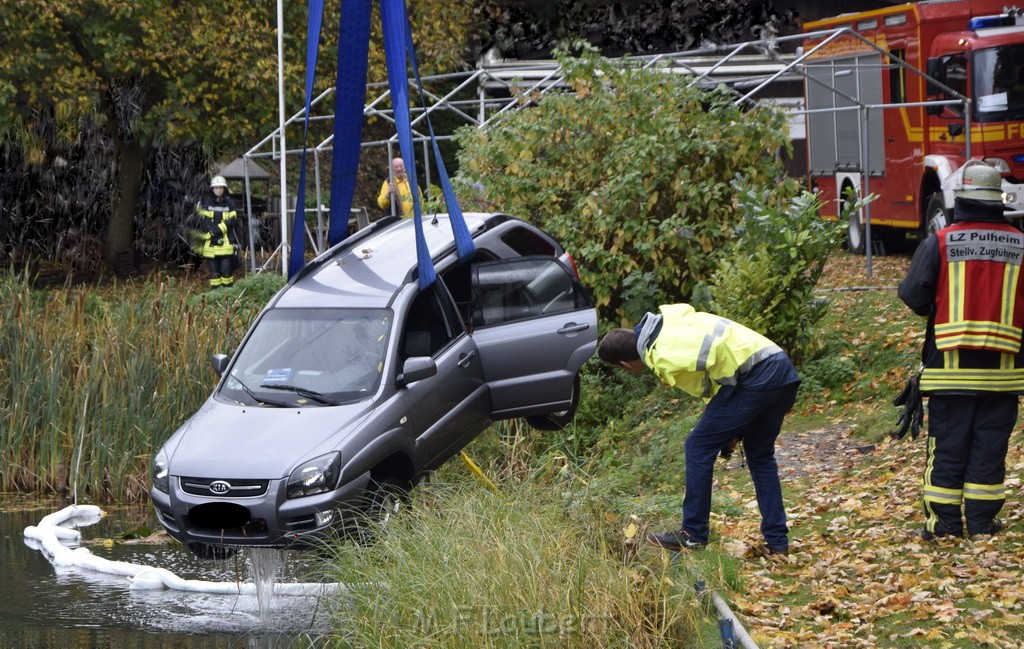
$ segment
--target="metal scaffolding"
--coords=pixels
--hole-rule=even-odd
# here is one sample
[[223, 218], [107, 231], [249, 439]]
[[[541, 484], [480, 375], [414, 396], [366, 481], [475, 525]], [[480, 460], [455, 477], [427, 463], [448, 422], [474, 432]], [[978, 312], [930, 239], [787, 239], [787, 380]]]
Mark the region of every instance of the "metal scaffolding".
[[[831, 112], [856, 111], [862, 120], [859, 134], [864, 197], [870, 193], [870, 176], [867, 162], [871, 158], [866, 125], [871, 111], [927, 105], [959, 105], [964, 107], [967, 154], [970, 158], [969, 100], [848, 27], [679, 52], [614, 59], [621, 65], [692, 76], [690, 84], [711, 87], [723, 84], [736, 94], [736, 104], [770, 103], [787, 112], [794, 130], [802, 129], [804, 118], [817, 112], [804, 107], [804, 83], [823, 85], [848, 105], [824, 110]], [[424, 105], [410, 107], [414, 142], [423, 145], [422, 166], [428, 187], [432, 176], [429, 152], [430, 135], [421, 129], [428, 117], [441, 112], [449, 116], [447, 132], [434, 132], [437, 141], [451, 140], [456, 129], [468, 126], [484, 130], [511, 113], [526, 108], [548, 92], [568, 90], [565, 73], [556, 61], [508, 61], [490, 54], [481, 58], [475, 69], [463, 72], [422, 77]], [[946, 92], [953, 100], [911, 103], [872, 103], [838, 88], [808, 74], [807, 60], [823, 47], [844, 36], [856, 38], [868, 48], [888, 58], [890, 66], [900, 66]], [[316, 232], [307, 229], [307, 235], [317, 255], [325, 249], [325, 220], [324, 189], [320, 171], [324, 154], [333, 150], [333, 136], [328, 136], [311, 148], [313, 155], [316, 208]], [[284, 131], [291, 125], [301, 125], [306, 109], [297, 112], [243, 155], [245, 161], [302, 155], [302, 148], [283, 149]], [[364, 107], [364, 118], [375, 117], [394, 124], [387, 82], [367, 84], [367, 97], [374, 97]], [[245, 174], [245, 201], [250, 232], [249, 249], [253, 272], [267, 268], [289, 240], [285, 224], [276, 251], [256, 269], [250, 178]], [[310, 122], [333, 121], [333, 114], [320, 114], [335, 91], [331, 87], [311, 101]], [[794, 41], [800, 43], [808, 39], [823, 39], [814, 47], [791, 54], [782, 53], [783, 45]], [[385, 147], [391, 160], [398, 134], [383, 140], [363, 141], [362, 147]], [[867, 273], [871, 274], [870, 204], [863, 209], [867, 241]], [[360, 227], [369, 221], [365, 208], [352, 210]], [[290, 207], [281, 219], [287, 224], [295, 207]], [[410, 79], [411, 97], [419, 90]]]

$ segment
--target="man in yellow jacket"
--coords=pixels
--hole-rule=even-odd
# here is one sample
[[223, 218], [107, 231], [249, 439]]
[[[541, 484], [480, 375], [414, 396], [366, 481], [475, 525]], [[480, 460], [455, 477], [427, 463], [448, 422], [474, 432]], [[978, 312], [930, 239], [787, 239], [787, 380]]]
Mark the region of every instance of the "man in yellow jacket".
[[[379, 207], [384, 210], [391, 210], [393, 199], [397, 196], [394, 213], [407, 219], [414, 215], [413, 197], [410, 183], [406, 171], [404, 161], [400, 158], [394, 158], [392, 162], [392, 172], [391, 177], [383, 182], [377, 200]], [[422, 193], [417, 186], [417, 192], [422, 206], [423, 200]]]
[[761, 530], [769, 554], [789, 554], [788, 529], [774, 449], [785, 416], [795, 402], [800, 378], [786, 353], [768, 338], [728, 319], [697, 311], [688, 304], [661, 305], [658, 314], [647, 313], [635, 329], [613, 329], [603, 338], [597, 350], [600, 359], [635, 374], [650, 368], [663, 382], [707, 401], [706, 410], [685, 441], [685, 491], [681, 529], [647, 536], [648, 543], [672, 551], [707, 546], [714, 463], [718, 455], [736, 439], [742, 440], [762, 519]]

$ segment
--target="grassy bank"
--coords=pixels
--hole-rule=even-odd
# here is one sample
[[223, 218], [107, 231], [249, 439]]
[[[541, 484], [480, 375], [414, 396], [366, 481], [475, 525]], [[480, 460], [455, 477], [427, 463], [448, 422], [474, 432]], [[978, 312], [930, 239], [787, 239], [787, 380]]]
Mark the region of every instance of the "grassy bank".
[[604, 519], [583, 481], [533, 474], [520, 482], [506, 481], [499, 495], [446, 473], [446, 477], [417, 491], [412, 508], [389, 527], [372, 547], [338, 546], [330, 559], [338, 580], [357, 585], [335, 618], [348, 643], [356, 647], [522, 647], [526, 646], [617, 647], [703, 647], [711, 636], [692, 587], [675, 577], [666, 557], [650, 554], [628, 557], [614, 526], [594, 523]]
[[211, 353], [230, 350], [244, 333], [253, 316], [280, 283], [280, 278], [247, 279], [231, 290], [211, 294], [172, 277], [155, 277], [146, 281], [48, 291], [32, 291], [26, 278], [7, 273], [0, 275], [0, 457], [0, 489], [64, 494], [77, 485], [78, 493], [99, 500], [139, 500], [148, 491], [148, 462], [151, 450], [157, 446], [199, 406], [215, 380], [207, 362]]

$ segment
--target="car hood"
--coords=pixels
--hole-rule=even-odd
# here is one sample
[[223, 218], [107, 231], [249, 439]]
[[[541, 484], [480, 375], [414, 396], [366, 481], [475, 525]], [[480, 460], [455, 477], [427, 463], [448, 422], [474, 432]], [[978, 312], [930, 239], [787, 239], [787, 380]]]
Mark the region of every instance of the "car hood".
[[271, 479], [287, 477], [297, 464], [336, 449], [344, 438], [360, 424], [374, 408], [371, 400], [337, 406], [301, 408], [266, 408], [221, 403], [212, 398], [165, 444], [171, 476]]

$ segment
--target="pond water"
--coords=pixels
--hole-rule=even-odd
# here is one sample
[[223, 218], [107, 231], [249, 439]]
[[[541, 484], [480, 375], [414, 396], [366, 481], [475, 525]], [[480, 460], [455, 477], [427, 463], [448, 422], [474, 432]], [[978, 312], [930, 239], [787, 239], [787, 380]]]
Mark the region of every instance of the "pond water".
[[[221, 595], [165, 590], [130, 590], [126, 577], [107, 575], [78, 568], [54, 567], [43, 553], [27, 546], [23, 536], [24, 527], [37, 524], [44, 516], [63, 508], [63, 504], [26, 506], [4, 496], [0, 500], [0, 647], [27, 647], [43, 649], [126, 648], [276, 648], [324, 646], [330, 629], [328, 599], [278, 594], [271, 598], [262, 616], [256, 595]], [[144, 526], [159, 528], [147, 510], [109, 510], [106, 517], [98, 524], [81, 528], [83, 544], [98, 557], [168, 569], [184, 579], [253, 582], [252, 570], [246, 551], [231, 560], [213, 562], [196, 559], [179, 543], [121, 544], [104, 543], [104, 539], [120, 539], [125, 532]], [[277, 577], [278, 583], [319, 581], [312, 558], [299, 553], [285, 552]]]

